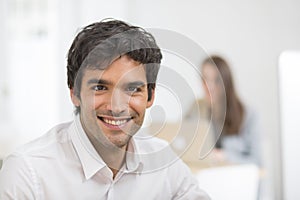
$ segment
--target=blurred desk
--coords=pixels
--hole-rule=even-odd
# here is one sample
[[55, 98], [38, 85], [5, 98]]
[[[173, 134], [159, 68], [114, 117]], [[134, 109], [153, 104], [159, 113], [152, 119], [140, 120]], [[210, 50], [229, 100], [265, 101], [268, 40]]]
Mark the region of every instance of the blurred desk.
[[235, 200], [257, 200], [259, 194], [259, 190], [260, 176], [259, 169], [256, 165], [252, 164], [245, 164], [241, 165], [235, 165], [219, 167], [208, 168], [199, 171], [196, 175], [200, 187], [210, 195], [211, 199], [216, 200], [222, 200], [226, 199]]
[[184, 121], [180, 123], [152, 123], [149, 128], [149, 132], [154, 135], [169, 142], [170, 145], [177, 154], [190, 168], [192, 172], [198, 180], [200, 188], [207, 192], [213, 200], [222, 200], [226, 199], [235, 200], [257, 200], [259, 188], [260, 172], [259, 168], [256, 166], [251, 164], [247, 165], [233, 165], [223, 161], [216, 161], [213, 156], [209, 155], [210, 151], [214, 148], [214, 142], [210, 137], [208, 124], [188, 121]]
[[203, 161], [195, 162], [188, 162], [184, 161], [189, 167], [190, 168], [192, 173], [195, 174], [199, 173], [202, 170], [213, 168], [219, 167], [230, 166], [232, 166], [228, 163], [223, 162], [221, 163], [222, 162], [217, 163], [211, 162], [213, 161], [204, 160]]

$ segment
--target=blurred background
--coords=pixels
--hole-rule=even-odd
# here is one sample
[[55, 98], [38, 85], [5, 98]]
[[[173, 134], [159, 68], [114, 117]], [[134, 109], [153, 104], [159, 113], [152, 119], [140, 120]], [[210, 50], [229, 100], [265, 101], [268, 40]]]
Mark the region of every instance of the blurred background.
[[[236, 86], [242, 100], [253, 107], [260, 115], [262, 127], [262, 136], [265, 185], [261, 199], [298, 199], [294, 197], [299, 194], [294, 188], [299, 183], [300, 177], [297, 167], [299, 163], [299, 134], [297, 134], [297, 118], [300, 114], [299, 101], [295, 101], [300, 85], [296, 75], [300, 72], [299, 56], [300, 46], [300, 1], [292, 0], [262, 0], [243, 1], [231, 0], [219, 1], [213, 0], [209, 1], [195, 0], [186, 1], [156, 0], [151, 1], [139, 0], [60, 0], [0, 0], [0, 61], [0, 158], [4, 157], [16, 147], [41, 135], [58, 123], [72, 120], [73, 112], [73, 107], [70, 101], [66, 78], [66, 55], [73, 39], [80, 29], [90, 23], [109, 17], [124, 20], [136, 25], [151, 29], [165, 29], [179, 33], [200, 46], [207, 54], [216, 53], [226, 56], [231, 64]], [[189, 71], [184, 66], [183, 62], [165, 53], [163, 64], [174, 67], [178, 73], [189, 78], [189, 85], [197, 98], [203, 95], [199, 80]], [[156, 104], [161, 106], [166, 114], [166, 121], [176, 122], [182, 113], [178, 112], [161, 90], [156, 99]], [[183, 113], [194, 97], [188, 95], [180, 107]], [[199, 52], [199, 65], [203, 54]], [[174, 82], [174, 87], [182, 87]]]

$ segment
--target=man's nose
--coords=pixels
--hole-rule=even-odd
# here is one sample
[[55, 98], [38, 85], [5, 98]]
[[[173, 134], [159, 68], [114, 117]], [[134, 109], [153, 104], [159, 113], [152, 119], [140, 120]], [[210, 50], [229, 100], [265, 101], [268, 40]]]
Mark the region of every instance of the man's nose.
[[124, 113], [126, 110], [128, 106], [127, 107], [129, 100], [128, 95], [127, 95], [119, 89], [114, 89], [111, 94], [109, 99], [110, 99], [108, 103], [107, 104], [107, 109], [111, 111], [114, 115], [118, 115]]

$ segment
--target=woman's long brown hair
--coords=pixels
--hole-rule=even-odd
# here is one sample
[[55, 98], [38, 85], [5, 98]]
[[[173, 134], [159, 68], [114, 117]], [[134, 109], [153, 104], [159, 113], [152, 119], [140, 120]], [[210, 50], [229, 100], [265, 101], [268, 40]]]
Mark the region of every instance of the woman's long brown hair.
[[226, 98], [226, 112], [224, 126], [222, 132], [223, 134], [227, 135], [238, 134], [240, 130], [244, 117], [244, 107], [242, 103], [239, 99], [237, 95], [235, 90], [232, 76], [229, 65], [228, 64], [224, 59], [219, 56], [214, 55], [212, 56], [207, 58], [203, 61], [202, 66], [204, 66], [204, 64], [210, 64], [216, 67], [218, 70], [221, 76], [224, 85]]

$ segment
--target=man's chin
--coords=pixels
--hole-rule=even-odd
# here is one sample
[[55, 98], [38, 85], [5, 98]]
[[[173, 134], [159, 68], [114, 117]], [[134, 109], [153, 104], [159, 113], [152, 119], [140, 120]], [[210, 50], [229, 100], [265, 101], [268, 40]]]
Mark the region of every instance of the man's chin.
[[132, 137], [128, 137], [126, 138], [121, 138], [123, 139], [115, 138], [108, 138], [108, 140], [109, 144], [108, 144], [110, 148], [118, 150], [118, 149], [121, 150], [125, 150], [131, 138]]

